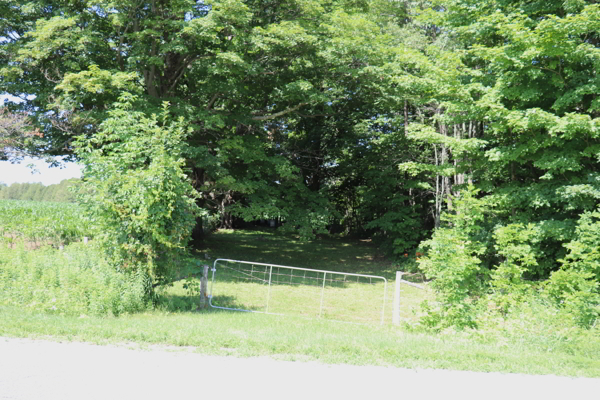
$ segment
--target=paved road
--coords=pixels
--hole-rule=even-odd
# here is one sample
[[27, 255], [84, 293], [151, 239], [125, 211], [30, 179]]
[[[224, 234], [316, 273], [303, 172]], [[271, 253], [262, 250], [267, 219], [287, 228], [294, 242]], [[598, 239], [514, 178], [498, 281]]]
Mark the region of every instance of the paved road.
[[551, 376], [531, 376], [515, 374], [484, 373], [432, 370], [417, 370], [377, 367], [364, 367], [280, 361], [266, 358], [241, 359], [229, 357], [206, 356], [189, 351], [170, 351], [166, 349], [142, 350], [119, 346], [100, 346], [82, 343], [68, 343], [0, 337], [0, 399], [38, 400], [73, 399], [230, 399], [373, 399], [382, 397], [404, 399], [551, 399], [600, 399], [600, 379], [570, 378]]

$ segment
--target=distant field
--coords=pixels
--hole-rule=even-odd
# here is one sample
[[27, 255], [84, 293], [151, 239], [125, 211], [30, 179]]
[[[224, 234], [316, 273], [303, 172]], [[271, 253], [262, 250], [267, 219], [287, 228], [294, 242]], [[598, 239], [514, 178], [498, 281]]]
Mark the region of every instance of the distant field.
[[0, 239], [10, 245], [19, 241], [25, 241], [29, 248], [36, 248], [44, 244], [62, 245], [81, 240], [85, 236], [91, 236], [88, 222], [82, 218], [81, 210], [76, 204], [68, 203], [40, 202], [16, 200], [0, 200]]

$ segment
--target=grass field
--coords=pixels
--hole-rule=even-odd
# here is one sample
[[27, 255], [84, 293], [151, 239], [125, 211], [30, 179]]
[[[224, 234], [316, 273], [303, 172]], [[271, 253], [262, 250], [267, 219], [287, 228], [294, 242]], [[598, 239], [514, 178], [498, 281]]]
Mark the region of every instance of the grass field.
[[388, 279], [394, 279], [396, 269], [393, 263], [385, 258], [369, 240], [344, 240], [337, 238], [326, 237], [304, 242], [293, 236], [280, 233], [275, 230], [235, 231], [221, 230], [214, 234], [207, 236], [199, 248], [199, 253], [207, 254], [213, 258], [223, 258], [316, 269], [383, 276]]
[[[249, 310], [256, 312], [302, 316], [310, 318], [322, 318], [347, 322], [376, 324], [391, 323], [394, 293], [394, 282], [373, 276], [368, 276], [297, 269], [274, 266], [239, 263], [220, 260], [216, 264], [214, 279], [210, 286], [212, 297], [212, 305], [220, 307]], [[419, 303], [432, 296], [431, 292], [402, 284], [400, 315], [405, 320], [416, 320], [419, 312]]]
[[575, 376], [600, 377], [600, 350], [583, 340], [577, 343], [555, 343], [553, 348], [542, 347], [535, 343], [492, 341], [485, 338], [478, 339], [464, 335], [435, 335], [408, 331], [389, 325], [361, 325], [338, 323], [325, 320], [208, 310], [196, 313], [156, 311], [121, 316], [117, 318], [75, 317], [26, 312], [16, 308], [0, 307], [0, 335], [101, 343], [139, 343], [142, 347], [155, 345], [194, 346], [196, 351], [207, 354], [248, 357], [267, 356], [285, 360], [389, 366], [415, 368], [441, 368], [459, 370], [488, 371]]
[[[204, 259], [207, 255], [212, 260], [204, 262], [216, 267], [212, 288], [212, 304], [221, 307], [334, 320], [357, 323], [391, 323], [394, 294], [394, 282], [396, 267], [377, 252], [376, 247], [368, 241], [319, 238], [309, 242], [302, 242], [292, 236], [280, 234], [273, 230], [241, 231], [222, 230], [208, 237], [199, 251]], [[402, 284], [401, 289], [401, 299], [400, 316], [403, 321], [417, 321], [421, 302], [432, 297], [432, 292]], [[253, 262], [243, 263], [223, 261], [213, 264], [214, 258], [224, 258]], [[180, 295], [184, 293], [176, 287], [167, 293]], [[305, 269], [288, 269], [279, 265]], [[334, 273], [317, 272], [313, 270], [330, 271]], [[256, 264], [252, 263], [266, 263], [274, 266]]]
[[[318, 285], [292, 285], [283, 281], [273, 287], [272, 299], [284, 296], [270, 305], [272, 311], [283, 311], [284, 316], [206, 309], [195, 311], [198, 299], [182, 280], [161, 293], [158, 305], [152, 311], [124, 312], [119, 316], [63, 313], [59, 311], [43, 312], [31, 307], [17, 306], [13, 301], [0, 306], [0, 335], [84, 341], [99, 343], [137, 343], [143, 346], [192, 346], [196, 351], [209, 354], [244, 356], [267, 356], [288, 360], [315, 360], [320, 362], [483, 371], [491, 371], [600, 377], [600, 330], [558, 329], [553, 316], [533, 307], [521, 318], [504, 322], [492, 330], [433, 333], [427, 332], [418, 326], [418, 304], [429, 294], [408, 286], [403, 293], [404, 324], [397, 326], [391, 324], [391, 297], [395, 266], [380, 255], [371, 243], [328, 238], [303, 243], [294, 238], [269, 231], [222, 231], [208, 237], [198, 252], [199, 263], [211, 263], [217, 257], [357, 273], [380, 275], [390, 279], [385, 325], [378, 324], [378, 310], [367, 310], [376, 300], [369, 299], [365, 308], [361, 301], [351, 304], [353, 299], [363, 296], [355, 290], [380, 292], [377, 283], [346, 282], [329, 288], [332, 296], [340, 291], [337, 305], [325, 296], [325, 318], [317, 318], [315, 300], [322, 289]], [[225, 304], [244, 304], [259, 309], [265, 306], [264, 284], [223, 276], [215, 284], [215, 300]], [[39, 252], [49, 259], [59, 258], [58, 250], [47, 249], [22, 254], [11, 253], [23, 250], [9, 249], [10, 257], [0, 255], [0, 270], [16, 257], [24, 263]], [[348, 324], [329, 320], [364, 314], [369, 321], [363, 324]], [[61, 257], [70, 257], [74, 264], [70, 268], [81, 268], [73, 252], [86, 247], [76, 243], [74, 249], [66, 248]], [[307, 292], [289, 290], [301, 286], [306, 286]], [[88, 265], [94, 259], [82, 257]], [[51, 263], [55, 269], [60, 261]], [[37, 270], [47, 264], [40, 263]]]

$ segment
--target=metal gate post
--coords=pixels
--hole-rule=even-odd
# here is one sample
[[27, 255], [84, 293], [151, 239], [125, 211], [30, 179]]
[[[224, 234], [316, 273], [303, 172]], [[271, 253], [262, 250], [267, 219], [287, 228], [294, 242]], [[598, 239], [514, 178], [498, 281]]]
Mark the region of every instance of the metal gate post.
[[398, 325], [400, 322], [399, 314], [400, 316], [400, 291], [403, 272], [397, 271], [396, 273], [395, 288], [393, 306], [393, 312], [392, 321], [394, 325]]
[[384, 280], [384, 289], [383, 304], [382, 309], [381, 324], [383, 325], [385, 321], [384, 316], [385, 318], [385, 306], [387, 298], [387, 280]]
[[321, 296], [320, 304], [320, 308], [319, 317], [323, 316], [322, 315], [323, 305], [324, 291], [326, 279], [326, 276], [327, 272], [324, 272], [323, 282]]
[[270, 294], [271, 290], [272, 272], [273, 267], [271, 264], [269, 272], [268, 291], [267, 301], [266, 308], [266, 313], [268, 313], [269, 308]]

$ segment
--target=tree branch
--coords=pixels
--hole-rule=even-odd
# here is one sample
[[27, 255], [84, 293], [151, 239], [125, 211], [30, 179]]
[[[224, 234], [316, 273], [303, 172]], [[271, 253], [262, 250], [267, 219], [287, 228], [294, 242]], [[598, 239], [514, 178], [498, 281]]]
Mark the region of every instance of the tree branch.
[[220, 95], [220, 93], [215, 93], [210, 100], [207, 106], [206, 107], [207, 110], [209, 110], [213, 107], [214, 103]]
[[307, 115], [300, 113], [297, 114], [304, 118], [308, 118], [325, 117], [332, 117], [336, 114], [317, 114]]
[[254, 116], [253, 115], [252, 120], [263, 121], [273, 119], [295, 111], [306, 105], [311, 104], [309, 103], [304, 102], [297, 105], [288, 109], [273, 114], [261, 116]]
[[189, 61], [184, 61], [182, 66], [179, 69], [177, 73], [177, 77], [175, 78], [173, 82], [170, 86], [167, 92], [168, 94], [172, 91], [179, 80], [183, 75], [185, 71], [185, 69], [198, 59], [214, 57], [213, 53], [202, 56], [192, 57]]

